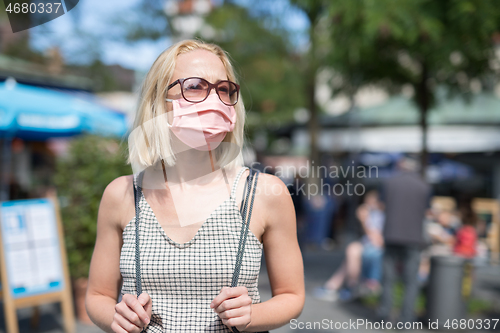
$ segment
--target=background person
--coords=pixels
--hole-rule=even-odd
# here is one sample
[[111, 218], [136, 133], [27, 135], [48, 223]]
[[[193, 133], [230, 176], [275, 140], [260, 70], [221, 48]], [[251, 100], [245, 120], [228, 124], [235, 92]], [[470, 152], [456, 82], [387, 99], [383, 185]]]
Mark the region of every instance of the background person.
[[422, 251], [421, 260], [419, 271], [419, 278], [421, 283], [425, 283], [428, 279], [430, 271], [430, 258], [434, 256], [451, 256], [453, 253], [453, 247], [455, 243], [455, 238], [457, 230], [460, 225], [459, 219], [454, 212], [447, 208], [440, 207], [439, 205], [433, 206], [431, 213], [429, 214], [430, 219], [426, 224], [425, 230], [430, 244]]
[[398, 173], [384, 181], [382, 185], [382, 200], [385, 206], [386, 219], [383, 233], [385, 244], [383, 263], [382, 296], [378, 313], [380, 320], [389, 321], [393, 303], [393, 290], [397, 276], [396, 265], [400, 263], [403, 267], [404, 296], [402, 310], [400, 314], [400, 321], [407, 322], [413, 322], [415, 318], [414, 308], [419, 289], [418, 282], [418, 272], [422, 245], [424, 244], [423, 235], [423, 224], [425, 213], [429, 205], [431, 194], [431, 188], [417, 172], [418, 166], [414, 160], [407, 158], [403, 158], [398, 161]]
[[380, 283], [382, 275], [382, 263], [384, 247], [383, 229], [385, 221], [385, 215], [382, 204], [379, 199], [379, 195], [377, 191], [373, 190], [366, 193], [365, 199], [365, 203], [358, 208], [357, 215], [362, 224], [365, 234], [361, 240], [363, 247], [362, 259], [363, 271], [363, 275], [366, 279], [365, 284], [369, 291], [377, 293], [380, 289]]
[[[384, 213], [376, 191], [370, 191], [365, 194], [364, 201], [356, 210], [356, 215], [362, 225], [365, 235], [358, 241], [351, 242], [346, 249], [345, 259], [338, 270], [326, 281], [323, 287], [315, 288], [314, 295], [316, 298], [328, 301], [334, 301], [340, 298], [344, 300], [349, 300], [357, 294], [357, 289], [359, 285], [361, 277], [365, 278], [364, 285], [368, 291], [374, 292], [378, 292], [380, 288], [380, 283], [382, 266], [383, 246], [384, 242], [382, 234], [384, 219]], [[346, 284], [346, 289], [340, 289]]]
[[457, 230], [455, 238], [455, 242], [453, 246], [453, 253], [460, 256], [470, 259], [475, 258], [478, 253], [478, 244], [477, 239], [478, 237], [476, 227], [477, 221], [477, 217], [476, 213], [472, 209], [470, 200], [462, 203], [459, 209], [462, 223], [462, 226]]

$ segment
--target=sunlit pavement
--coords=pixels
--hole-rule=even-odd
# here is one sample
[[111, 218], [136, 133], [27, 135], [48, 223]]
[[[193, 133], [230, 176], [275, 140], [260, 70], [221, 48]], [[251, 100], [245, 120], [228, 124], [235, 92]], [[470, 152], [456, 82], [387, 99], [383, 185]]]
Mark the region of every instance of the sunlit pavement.
[[[319, 250], [320, 251], [303, 251], [306, 287], [306, 300], [304, 308], [296, 323], [291, 323], [273, 331], [278, 333], [299, 332], [306, 332], [310, 333], [321, 332], [379, 332], [382, 330], [361, 330], [345, 329], [335, 330], [335, 323], [349, 323], [361, 319], [375, 321], [375, 315], [373, 311], [355, 302], [346, 303], [321, 301], [316, 299], [312, 296], [312, 292], [315, 287], [321, 286], [339, 265], [342, 258], [342, 253], [338, 251], [331, 252]], [[267, 276], [263, 266], [263, 273], [260, 280], [261, 290], [261, 297], [263, 301], [271, 297]], [[318, 328], [315, 329], [305, 328], [307, 324], [314, 325], [315, 322], [323, 324]], [[426, 332], [424, 329], [419, 332]]]
[[[300, 329], [299, 327], [308, 323], [321, 322], [327, 322], [332, 325], [337, 322], [346, 323], [360, 319], [374, 321], [375, 317], [373, 310], [357, 302], [345, 303], [334, 303], [317, 300], [311, 296], [313, 289], [323, 283], [340, 263], [343, 254], [339, 251], [303, 251], [305, 271], [306, 287], [306, 301], [304, 309], [296, 324], [288, 324], [272, 332], [278, 333], [303, 332], [313, 333], [318, 332], [352, 332], [354, 329], [343, 329], [337, 330], [323, 327], [318, 329]], [[38, 329], [30, 327], [30, 319], [33, 312], [32, 308], [18, 310], [19, 326], [20, 333], [63, 333], [61, 310], [59, 304], [48, 304], [40, 307], [40, 324]], [[474, 293], [477, 297], [490, 300], [496, 304], [497, 314], [493, 318], [499, 318], [500, 302], [500, 267], [482, 267], [476, 271]], [[264, 301], [272, 297], [264, 261], [259, 280], [261, 300]], [[77, 323], [76, 333], [95, 333], [102, 332], [98, 327], [81, 323]], [[0, 333], [5, 332], [5, 323], [3, 315], [3, 307], [0, 302]], [[436, 330], [429, 330], [425, 328], [413, 332], [439, 332]], [[384, 330], [357, 330], [357, 332], [380, 332]], [[500, 322], [497, 326], [496, 331], [500, 331]], [[475, 332], [470, 330], [466, 332]]]
[[[38, 327], [32, 327], [30, 322], [33, 314], [33, 308], [27, 308], [19, 309], [17, 313], [19, 324], [19, 333], [63, 333], [63, 321], [59, 304], [55, 303], [51, 304], [46, 304], [39, 307], [40, 314]], [[101, 333], [104, 332], [94, 325], [88, 325], [77, 322], [76, 325], [76, 333]], [[6, 327], [5, 322], [3, 305], [0, 305], [0, 332], [2, 333], [6, 332]]]
[[[357, 330], [349, 329], [342, 329], [336, 330], [331, 323], [348, 323], [359, 319], [372, 321], [376, 320], [374, 310], [364, 306], [359, 302], [342, 303], [336, 302], [328, 302], [315, 299], [311, 294], [314, 288], [323, 284], [326, 280], [339, 265], [343, 254], [339, 251], [320, 251], [303, 251], [306, 287], [306, 303], [301, 315], [294, 324], [288, 324], [272, 332], [278, 333], [301, 332], [313, 333], [318, 332], [352, 332]], [[500, 302], [500, 267], [482, 267], [476, 270], [474, 292], [474, 296], [496, 302], [497, 313], [492, 318], [499, 318]], [[271, 296], [270, 289], [264, 263], [260, 280], [260, 291], [262, 301], [268, 300]], [[315, 322], [328, 323], [318, 329], [300, 329], [298, 324], [305, 325]], [[422, 329], [414, 330], [404, 330], [410, 332], [441, 332], [437, 330], [428, 330], [424, 324]], [[394, 332], [399, 330], [375, 330], [360, 329], [356, 332], [379, 332], [383, 331]], [[500, 332], [500, 321], [495, 330]], [[449, 330], [442, 330], [442, 332], [449, 332]], [[465, 330], [470, 333], [474, 330]]]

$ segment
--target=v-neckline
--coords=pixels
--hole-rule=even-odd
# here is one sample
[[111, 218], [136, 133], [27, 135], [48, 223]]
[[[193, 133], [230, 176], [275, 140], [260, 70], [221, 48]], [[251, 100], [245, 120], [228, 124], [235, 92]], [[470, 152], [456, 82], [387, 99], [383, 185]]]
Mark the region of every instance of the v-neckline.
[[202, 225], [198, 229], [194, 236], [188, 241], [184, 243], [180, 243], [175, 241], [169, 237], [161, 225], [148, 201], [146, 199], [144, 194], [141, 188], [141, 200], [145, 200], [144, 201], [147, 207], [150, 211], [155, 221], [155, 225], [160, 229], [160, 231], [166, 240], [173, 245], [181, 249], [188, 247], [195, 242], [198, 236], [205, 227], [206, 224], [211, 220], [213, 216], [222, 206], [226, 205], [228, 200], [232, 201], [231, 203], [231, 207], [236, 209], [239, 214], [239, 210], [236, 204], [236, 199], [231, 196], [225, 200], [214, 209], [204, 221]]

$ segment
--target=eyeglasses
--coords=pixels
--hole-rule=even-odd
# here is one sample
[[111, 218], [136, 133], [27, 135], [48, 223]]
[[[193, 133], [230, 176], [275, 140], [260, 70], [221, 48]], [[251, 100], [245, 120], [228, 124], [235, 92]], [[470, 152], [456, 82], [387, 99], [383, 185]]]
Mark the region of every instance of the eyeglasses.
[[[216, 92], [220, 99], [225, 105], [234, 106], [238, 101], [240, 85], [228, 80], [223, 80], [213, 84], [202, 78], [194, 77], [188, 78], [180, 78], [168, 86], [167, 90], [169, 90], [177, 84], [180, 84], [182, 97], [188, 102], [195, 103], [203, 102], [209, 95], [212, 89], [215, 88]], [[167, 101], [172, 102], [172, 99], [166, 99]]]

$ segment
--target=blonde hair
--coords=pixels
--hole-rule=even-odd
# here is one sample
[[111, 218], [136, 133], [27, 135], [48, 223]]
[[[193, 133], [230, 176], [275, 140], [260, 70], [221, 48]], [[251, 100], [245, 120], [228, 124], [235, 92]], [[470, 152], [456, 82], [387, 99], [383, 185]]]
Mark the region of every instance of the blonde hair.
[[[204, 42], [200, 40], [183, 40], [163, 51], [154, 62], [142, 83], [138, 107], [132, 130], [129, 137], [129, 152], [127, 162], [138, 169], [143, 169], [153, 165], [162, 160], [170, 166], [175, 165], [175, 156], [171, 144], [170, 131], [166, 123], [166, 105], [165, 98], [167, 94], [167, 89], [177, 63], [177, 56], [196, 50], [205, 50], [217, 55], [225, 67], [228, 80], [238, 82], [228, 55], [220, 46]], [[221, 144], [214, 152], [219, 165], [235, 166], [243, 164], [241, 149], [244, 143], [244, 133], [245, 111], [243, 102], [240, 95], [238, 102], [234, 107], [236, 112], [236, 122], [233, 132], [228, 133], [223, 141], [239, 148], [239, 152], [236, 158], [226, 149], [228, 145]]]

